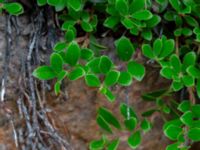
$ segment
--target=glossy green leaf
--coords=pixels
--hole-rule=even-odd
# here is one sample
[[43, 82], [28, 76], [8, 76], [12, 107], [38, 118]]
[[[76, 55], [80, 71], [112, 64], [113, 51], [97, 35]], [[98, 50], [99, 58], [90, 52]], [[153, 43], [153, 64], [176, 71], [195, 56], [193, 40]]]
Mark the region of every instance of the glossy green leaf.
[[101, 71], [101, 72], [105, 74], [109, 72], [113, 64], [111, 59], [107, 56], [104, 55], [100, 57], [99, 67]]
[[130, 119], [125, 119], [124, 122], [125, 126], [128, 130], [133, 131], [135, 128], [137, 124], [137, 119], [133, 117], [128, 118]]
[[82, 1], [80, 0], [68, 0], [67, 3], [68, 1], [68, 6], [69, 6], [75, 10], [76, 11], [77, 11], [81, 10], [82, 6]]
[[93, 27], [92, 26], [89, 22], [83, 21], [82, 20], [81, 25], [82, 29], [86, 32], [92, 32], [93, 31]]
[[67, 71], [63, 70], [58, 74], [57, 75], [57, 79], [58, 81], [62, 81], [66, 76], [68, 73]]
[[169, 139], [173, 140], [176, 140], [177, 139], [179, 134], [182, 132], [182, 128], [179, 127], [174, 125], [172, 125], [168, 126], [164, 131], [164, 133]]
[[124, 15], [128, 14], [128, 4], [126, 0], [116, 0], [115, 5], [116, 10], [118, 10], [121, 15]]
[[200, 78], [200, 69], [196, 68], [198, 67], [193, 66], [189, 66], [186, 71], [188, 72], [188, 74], [195, 78]]
[[91, 60], [85, 65], [89, 67], [92, 72], [96, 73], [100, 73], [101, 72], [99, 67], [100, 59], [101, 58], [95, 58]]
[[159, 56], [160, 58], [164, 58], [168, 56], [173, 52], [175, 48], [175, 44], [174, 40], [170, 39], [169, 40], [165, 40], [161, 43], [163, 43], [163, 47], [162, 51]]
[[85, 60], [90, 60], [94, 55], [94, 53], [91, 49], [85, 48], [81, 50], [81, 58]]
[[183, 124], [180, 120], [179, 118], [177, 119], [171, 120], [167, 122], [166, 121], [163, 127], [163, 130], [166, 130], [168, 127], [173, 126], [181, 127]]
[[105, 93], [103, 93], [106, 97], [108, 101], [113, 102], [115, 101], [116, 97], [111, 91], [112, 90], [106, 89]]
[[143, 112], [142, 115], [144, 117], [148, 117], [152, 115], [153, 115], [153, 113], [157, 112], [157, 109], [150, 109], [150, 110]]
[[178, 145], [179, 147], [179, 143], [175, 143], [171, 144], [166, 147], [166, 150], [179, 150]]
[[68, 41], [66, 42], [71, 42], [75, 39], [76, 33], [73, 29], [68, 29], [66, 33], [65, 34], [65, 39]]
[[4, 9], [6, 9], [7, 12], [12, 15], [18, 15], [22, 14], [24, 10], [23, 9], [22, 5], [21, 4], [16, 2], [11, 2], [13, 3], [6, 3], [3, 5]]
[[59, 0], [47, 0], [47, 3], [50, 5], [55, 6], [61, 1]]
[[200, 104], [195, 104], [197, 105], [192, 106], [192, 112], [194, 116], [195, 117], [196, 117], [200, 118], [200, 110], [199, 112], [200, 108]]
[[131, 14], [138, 11], [143, 10], [145, 8], [146, 0], [135, 0], [131, 1], [131, 3], [129, 7], [130, 11]]
[[152, 31], [148, 29], [144, 29], [142, 32], [142, 37], [146, 40], [151, 41], [152, 39], [152, 35], [153, 37], [152, 32]]
[[78, 68], [74, 68], [68, 75], [68, 78], [71, 80], [76, 80], [84, 76], [85, 72], [83, 68], [81, 67], [76, 67]]
[[159, 24], [161, 20], [160, 16], [156, 15], [152, 15], [154, 16], [150, 19], [146, 21], [146, 25], [148, 28], [152, 28]]
[[151, 59], [155, 58], [154, 57], [154, 56], [151, 46], [148, 44], [144, 44], [143, 43], [142, 48], [143, 55]]
[[50, 61], [50, 65], [52, 69], [53, 71], [54, 69], [54, 72], [58, 74], [59, 73], [62, 71], [62, 67], [63, 63], [62, 57], [58, 54], [57, 53], [53, 53], [52, 55], [51, 53]]
[[180, 119], [185, 125], [190, 126], [192, 125], [193, 121], [193, 115], [191, 111], [188, 111], [184, 113], [180, 118]]
[[120, 72], [120, 77], [119, 75], [118, 83], [123, 86], [127, 86], [131, 85], [132, 81], [132, 77], [130, 73], [125, 71], [124, 72]]
[[121, 60], [126, 61], [130, 60], [132, 56], [135, 51], [135, 50], [129, 38], [122, 36], [124, 37], [122, 37], [116, 41], [115, 42], [115, 47], [116, 45], [118, 55]]
[[195, 81], [193, 77], [188, 75], [184, 75], [186, 76], [183, 76], [182, 81], [183, 79], [183, 82], [186, 87], [190, 87], [194, 85], [195, 83]]
[[144, 119], [141, 123], [141, 125], [140, 125], [144, 132], [148, 132], [151, 128], [152, 127], [150, 122], [146, 119]]
[[173, 71], [175, 71], [177, 73], [181, 72], [181, 65], [182, 65], [180, 60], [178, 56], [175, 54], [174, 54], [170, 57], [170, 61], [172, 68], [173, 66]]
[[178, 91], [183, 88], [183, 84], [184, 83], [180, 82], [173, 81], [172, 85], [172, 89], [175, 91]]
[[153, 51], [155, 56], [158, 56], [161, 52], [163, 46], [162, 41], [161, 39], [156, 39], [153, 44]]
[[98, 125], [103, 129], [109, 133], [112, 133], [112, 130], [109, 125], [102, 117], [98, 115], [96, 120]]
[[133, 149], [135, 149], [140, 145], [141, 141], [141, 135], [140, 131], [137, 131], [131, 135], [128, 139], [128, 145]]
[[68, 45], [65, 57], [65, 61], [70, 65], [72, 66], [76, 65], [80, 57], [80, 52], [81, 54], [79, 46], [76, 42], [72, 42]]
[[49, 80], [55, 78], [57, 76], [55, 72], [53, 71], [51, 67], [47, 66], [42, 66], [38, 67], [38, 68], [34, 70], [33, 75], [35, 77], [41, 80]]
[[145, 67], [141, 64], [140, 64], [135, 61], [130, 61], [127, 66], [128, 72], [131, 73], [132, 77], [134, 77], [136, 80], [141, 81], [143, 78], [145, 74]]
[[169, 0], [170, 3], [175, 10], [179, 12], [180, 10], [180, 5], [181, 7], [179, 0]]
[[103, 149], [106, 143], [105, 139], [103, 138], [99, 139], [101, 140], [94, 140], [90, 142], [89, 147], [90, 150], [98, 150]]
[[119, 122], [115, 116], [108, 110], [104, 107], [100, 107], [98, 111], [98, 115], [100, 115], [105, 121], [111, 125], [113, 125], [115, 128], [120, 129], [121, 129], [120, 123]]
[[195, 52], [191, 51], [193, 52], [189, 52], [184, 56], [183, 61], [183, 65], [185, 69], [190, 66], [193, 65], [195, 65], [196, 60], [196, 56]]
[[148, 10], [140, 10], [142, 11], [138, 11], [132, 14], [132, 16], [133, 18], [141, 21], [144, 20], [148, 20], [152, 18], [153, 17], [152, 13]]
[[190, 110], [191, 106], [190, 101], [186, 101], [186, 100], [182, 102], [181, 102], [178, 107], [177, 109], [181, 111], [181, 112], [185, 112]]
[[193, 17], [189, 16], [185, 16], [184, 18], [189, 25], [193, 27], [198, 27], [200, 25], [198, 23]]
[[111, 141], [108, 145], [107, 150], [117, 150], [120, 140], [118, 139]]
[[61, 82], [60, 84], [60, 82], [56, 82], [56, 84], [54, 86], [54, 90], [56, 95], [58, 95], [60, 91]]
[[64, 42], [57, 42], [54, 47], [53, 50], [58, 52], [61, 51], [65, 50], [67, 46], [68, 45]]
[[161, 69], [160, 72], [161, 76], [162, 76], [168, 79], [172, 79], [173, 75], [173, 70], [169, 67], [165, 67]]
[[197, 79], [196, 88], [197, 95], [200, 99], [200, 79]]
[[109, 71], [106, 75], [104, 83], [106, 86], [111, 86], [117, 83], [118, 80], [120, 75], [120, 72], [115, 70], [110, 70], [112, 71]]
[[124, 103], [121, 103], [120, 106], [120, 111], [124, 118], [127, 119], [132, 117], [133, 118], [137, 118], [137, 117], [132, 107], [131, 107]]
[[96, 75], [92, 74], [87, 74], [85, 77], [85, 81], [88, 86], [91, 87], [99, 87], [101, 83], [99, 79]]
[[120, 20], [119, 21], [119, 17], [115, 16], [109, 16], [111, 17], [107, 17], [103, 24], [104, 24], [104, 26], [112, 29], [118, 24]]
[[188, 131], [188, 136], [191, 140], [196, 141], [200, 141], [200, 135], [199, 137], [200, 133], [200, 128], [193, 128]]

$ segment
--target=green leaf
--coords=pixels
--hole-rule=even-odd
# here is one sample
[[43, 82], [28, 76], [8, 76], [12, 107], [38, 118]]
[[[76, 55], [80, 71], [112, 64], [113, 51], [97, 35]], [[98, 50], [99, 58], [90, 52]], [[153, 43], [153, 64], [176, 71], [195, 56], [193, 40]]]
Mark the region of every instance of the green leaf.
[[112, 29], [120, 22], [119, 17], [113, 16], [109, 16], [111, 17], [107, 17], [103, 24], [104, 26]]
[[189, 25], [193, 27], [198, 27], [200, 25], [198, 23], [193, 17], [189, 16], [185, 16], [184, 18]]
[[180, 82], [173, 81], [172, 86], [172, 87], [174, 91], [178, 91], [183, 88], [183, 84], [184, 83]]
[[134, 117], [130, 117], [129, 119], [125, 119], [124, 122], [125, 126], [128, 130], [133, 131], [135, 128], [137, 124], [137, 119]]
[[68, 1], [68, 6], [69, 6], [76, 11], [77, 11], [81, 10], [82, 6], [82, 4], [81, 0], [68, 0], [67, 3]]
[[131, 107], [124, 103], [121, 103], [120, 106], [120, 111], [123, 116], [125, 119], [132, 118], [137, 118], [137, 117], [132, 107]]
[[42, 6], [46, 4], [47, 2], [47, 0], [37, 0], [37, 2], [38, 6]]
[[135, 50], [129, 38], [122, 36], [121, 38], [116, 41], [115, 42], [115, 47], [116, 45], [118, 55], [121, 60], [126, 61], [130, 60], [132, 56], [135, 51]]
[[76, 65], [80, 57], [80, 50], [79, 46], [76, 42], [72, 42], [68, 45], [67, 50], [65, 56], [65, 60], [69, 65], [74, 66]]
[[91, 60], [85, 65], [89, 67], [92, 72], [96, 73], [100, 73], [101, 72], [99, 67], [100, 59], [101, 58], [95, 58]]
[[94, 53], [91, 49], [85, 48], [84, 47], [81, 51], [81, 58], [85, 60], [90, 60], [92, 57], [93, 59]]
[[140, 131], [137, 131], [131, 135], [128, 139], [128, 145], [133, 149], [135, 149], [140, 145], [141, 141], [141, 135]]
[[113, 95], [113, 94], [109, 89], [105, 89], [107, 90], [103, 93], [106, 97], [108, 101], [113, 102], [115, 101], [116, 97], [117, 96]]
[[119, 75], [118, 83], [123, 86], [127, 86], [131, 85], [132, 81], [132, 78], [130, 73], [128, 72], [123, 71], [125, 72], [120, 72], [120, 77]]
[[23, 9], [22, 5], [18, 3], [14, 2], [10, 3], [6, 3], [3, 5], [4, 9], [6, 9], [7, 12], [12, 15], [18, 15], [22, 14], [24, 10]]
[[142, 37], [146, 40], [151, 41], [152, 39], [152, 31], [148, 29], [144, 29], [142, 32]]
[[56, 6], [60, 1], [61, 0], [47, 0], [47, 3], [52, 6]]
[[58, 54], [57, 53], [53, 53], [52, 55], [51, 53], [50, 61], [50, 65], [52, 69], [53, 71], [54, 69], [54, 72], [58, 74], [59, 73], [62, 71], [62, 67], [63, 63], [62, 57]]
[[55, 72], [53, 71], [51, 67], [47, 66], [42, 66], [38, 67], [38, 68], [34, 70], [33, 75], [35, 77], [41, 80], [49, 80], [55, 78], [57, 76]]
[[161, 39], [156, 39], [153, 44], [153, 51], [155, 56], [158, 56], [161, 52], [163, 46], [162, 41]]
[[141, 81], [143, 78], [145, 74], [145, 67], [144, 66], [140, 64], [135, 61], [130, 61], [127, 66], [128, 72], [131, 73], [132, 77], [134, 77], [136, 80]]
[[194, 116], [195, 117], [196, 117], [200, 118], [200, 110], [199, 112], [200, 108], [200, 104], [195, 104], [197, 105], [192, 106], [192, 112]]
[[126, 0], [116, 0], [115, 5], [116, 10], [118, 10], [121, 15], [125, 15], [128, 14], [128, 5]]
[[180, 119], [185, 125], [190, 126], [192, 125], [193, 121], [193, 115], [191, 111], [188, 111], [184, 113], [180, 118]]
[[120, 72], [115, 70], [110, 70], [112, 71], [109, 71], [106, 75], [104, 83], [106, 86], [111, 86], [117, 83], [118, 80], [120, 75]]
[[121, 21], [122, 24], [128, 29], [134, 28], [135, 26], [134, 22], [129, 18], [127, 17], [122, 20]]
[[138, 11], [143, 10], [145, 8], [146, 0], [135, 0], [133, 1], [132, 1], [129, 7], [130, 11], [131, 14]]
[[54, 47], [53, 50], [58, 52], [61, 51], [65, 50], [67, 46], [68, 45], [64, 42], [57, 42]]
[[194, 66], [189, 66], [186, 71], [187, 71], [188, 74], [195, 78], [200, 78], [200, 70]]
[[178, 145], [179, 147], [179, 143], [175, 143], [168, 145], [166, 149], [167, 150], [179, 150]]
[[191, 128], [193, 129], [189, 129], [188, 133], [188, 137], [194, 141], [200, 141], [200, 135], [199, 137], [200, 133], [200, 128]]
[[175, 54], [173, 54], [170, 58], [170, 62], [173, 68], [173, 71], [177, 73], [181, 72], [181, 65], [182, 65], [180, 60], [178, 56]]
[[163, 127], [163, 130], [165, 130], [169, 127], [173, 125], [174, 126], [180, 127], [184, 124], [180, 121], [179, 117], [178, 119], [171, 120], [165, 123]]
[[142, 115], [144, 117], [148, 117], [152, 115], [153, 115], [153, 113], [157, 112], [157, 109], [150, 109], [150, 110], [143, 112]]
[[99, 67], [101, 71], [101, 72], [105, 74], [109, 72], [113, 64], [111, 59], [107, 56], [104, 55], [100, 57]]
[[112, 130], [109, 125], [102, 117], [98, 115], [96, 120], [98, 125], [103, 129], [109, 133], [112, 133]]
[[183, 79], [183, 82], [186, 87], [190, 87], [194, 85], [195, 83], [195, 82], [194, 78], [188, 75], [184, 75], [186, 76], [183, 76], [182, 81]]
[[117, 150], [120, 140], [119, 139], [115, 139], [117, 140], [114, 140], [108, 144], [107, 150]]
[[193, 52], [189, 52], [184, 56], [183, 61], [183, 65], [184, 69], [185, 69], [190, 66], [192, 65], [196, 65], [195, 64], [197, 58], [196, 57], [196, 53], [192, 51]]
[[99, 79], [96, 75], [92, 74], [87, 74], [85, 77], [85, 81], [88, 86], [91, 87], [99, 87], [101, 83]]
[[173, 75], [173, 70], [169, 67], [165, 67], [161, 69], [160, 72], [161, 76], [162, 76], [168, 79], [172, 79]]
[[83, 21], [82, 20], [81, 25], [82, 29], [86, 32], [92, 32], [93, 31], [93, 27], [92, 26], [89, 22]]
[[103, 149], [106, 143], [105, 139], [103, 138], [99, 139], [101, 140], [94, 140], [90, 142], [89, 147], [90, 150], [98, 150]]
[[115, 116], [108, 110], [104, 107], [100, 107], [98, 111], [98, 115], [100, 115], [105, 121], [111, 125], [113, 125], [115, 128], [120, 129], [121, 129], [120, 123], [119, 122]]
[[159, 24], [161, 20], [160, 16], [156, 15], [152, 15], [154, 16], [150, 19], [146, 21], [146, 25], [148, 28], [152, 28]]
[[68, 41], [66, 42], [71, 42], [75, 39], [76, 33], [73, 29], [68, 29], [66, 33], [65, 34], [65, 39]]
[[132, 16], [133, 18], [141, 21], [144, 20], [148, 20], [152, 18], [153, 17], [152, 13], [148, 10], [140, 10], [142, 11], [138, 11], [132, 14]]
[[163, 48], [161, 53], [160, 54], [159, 58], [164, 58], [168, 56], [173, 52], [175, 48], [175, 44], [174, 40], [170, 39], [168, 40], [164, 40], [163, 43]]
[[146, 119], [144, 119], [141, 123], [141, 128], [145, 131], [143, 132], [148, 132], [151, 128], [152, 127], [150, 122]]
[[176, 140], [177, 139], [179, 134], [182, 132], [182, 128], [179, 127], [174, 125], [172, 125], [168, 126], [164, 131], [164, 133], [169, 139], [173, 140]]
[[71, 80], [76, 80], [84, 76], [85, 72], [83, 68], [81, 67], [76, 67], [78, 68], [74, 68], [68, 75], [68, 78]]
[[185, 112], [190, 110], [191, 106], [190, 101], [186, 100], [188, 101], [184, 100], [186, 101], [181, 102], [178, 107], [177, 109], [181, 111], [181, 112]]
[[180, 10], [180, 5], [181, 7], [179, 0], [169, 0], [170, 3], [175, 10], [179, 12]]
[[58, 95], [60, 91], [61, 82], [60, 84], [60, 82], [56, 82], [56, 84], [54, 86], [54, 90], [56, 95]]
[[148, 44], [143, 44], [142, 47], [142, 51], [144, 56], [148, 58], [153, 59], [154, 57], [154, 56], [151, 46]]

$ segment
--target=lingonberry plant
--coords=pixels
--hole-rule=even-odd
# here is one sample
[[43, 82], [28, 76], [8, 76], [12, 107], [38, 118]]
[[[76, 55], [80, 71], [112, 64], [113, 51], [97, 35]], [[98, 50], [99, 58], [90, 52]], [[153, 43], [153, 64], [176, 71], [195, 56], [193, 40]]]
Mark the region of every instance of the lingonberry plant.
[[[91, 141], [89, 148], [92, 150], [106, 149], [111, 150], [117, 150], [120, 141], [120, 137], [112, 138], [108, 134], [112, 135], [114, 131], [118, 130], [121, 132], [126, 131], [130, 132], [127, 142], [131, 149], [136, 149], [140, 144], [144, 133], [149, 131], [153, 125], [147, 118], [158, 111], [165, 121], [163, 128], [163, 133], [174, 143], [166, 147], [166, 150], [188, 150], [194, 142], [200, 141], [200, 105], [198, 100], [200, 97], [200, 68], [199, 64], [200, 42], [200, 19], [199, 15], [200, 11], [200, 0], [96, 0], [37, 0], [37, 4], [41, 7], [49, 5], [55, 8], [59, 15], [60, 22], [62, 22], [61, 30], [65, 33], [64, 40], [56, 43], [51, 54], [49, 65], [41, 66], [34, 70], [33, 76], [41, 80], [46, 80], [57, 79], [54, 88], [57, 95], [60, 91], [62, 81], [66, 78], [72, 81], [83, 78], [87, 86], [98, 89], [101, 94], [105, 95], [111, 105], [115, 102], [116, 96], [112, 91], [113, 87], [117, 85], [125, 87], [132, 85], [132, 80], [142, 81], [145, 75], [145, 68], [144, 64], [138, 63], [134, 58], [134, 53], [141, 53], [149, 64], [156, 68], [160, 68], [160, 75], [168, 80], [172, 81], [168, 88], [143, 94], [142, 97], [144, 101], [156, 103], [155, 108], [146, 111], [142, 113], [142, 117], [138, 116], [133, 107], [125, 103], [120, 103], [119, 110], [123, 118], [122, 123], [111, 111], [104, 107], [99, 107], [96, 120], [99, 126], [103, 130], [101, 139]], [[116, 49], [115, 53], [121, 62], [120, 65], [114, 59], [102, 52], [106, 47], [98, 43], [96, 37], [99, 29], [120, 34], [114, 43]], [[18, 15], [22, 13], [23, 9], [19, 3], [8, 3], [0, 0], [0, 11], [4, 10], [11, 14]], [[187, 88], [188, 95], [187, 99], [175, 100], [169, 97], [174, 95], [179, 91]], [[85, 37], [82, 41], [77, 42], [79, 32], [84, 33]]]

